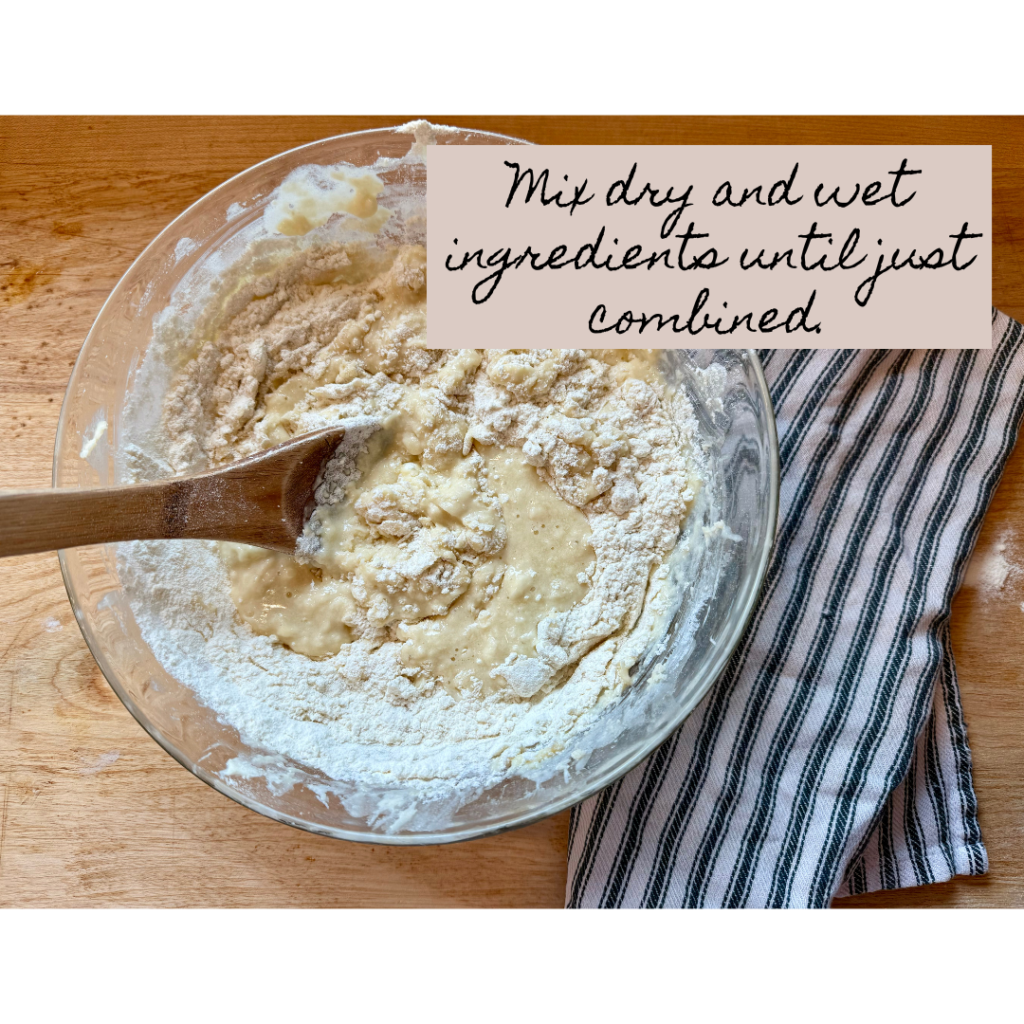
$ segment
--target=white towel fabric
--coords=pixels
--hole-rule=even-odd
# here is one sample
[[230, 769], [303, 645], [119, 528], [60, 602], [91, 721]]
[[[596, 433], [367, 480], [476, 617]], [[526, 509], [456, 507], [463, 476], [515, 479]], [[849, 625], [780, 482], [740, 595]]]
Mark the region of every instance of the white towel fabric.
[[782, 471], [779, 532], [758, 608], [726, 671], [676, 734], [632, 772], [573, 811], [566, 902], [570, 907], [827, 906], [835, 895], [926, 883], [987, 871], [987, 858], [978, 825], [969, 751], [949, 637], [949, 610], [1024, 412], [1024, 329], [995, 311], [991, 351], [766, 351], [761, 354], [777, 414]]

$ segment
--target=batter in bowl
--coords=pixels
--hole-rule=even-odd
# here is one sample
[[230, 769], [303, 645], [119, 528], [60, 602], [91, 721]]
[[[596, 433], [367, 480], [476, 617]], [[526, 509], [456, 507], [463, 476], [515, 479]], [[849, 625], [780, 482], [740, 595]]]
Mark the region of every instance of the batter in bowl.
[[[420, 246], [311, 246], [264, 276], [241, 284], [226, 302], [215, 333], [192, 351], [181, 352], [159, 426], [159, 456], [174, 473], [223, 464], [305, 432], [341, 422], [351, 429], [318, 486], [316, 507], [294, 557], [236, 545], [145, 543], [130, 546], [122, 567], [143, 634], [163, 663], [253, 743], [281, 752], [336, 779], [400, 783], [430, 796], [460, 792], [462, 801], [562, 750], [630, 685], [630, 670], [663, 633], [675, 599], [669, 560], [702, 476], [694, 419], [686, 397], [665, 387], [654, 352], [631, 350], [433, 350], [427, 348], [425, 252]], [[408, 816], [385, 816], [384, 828], [408, 826]]]

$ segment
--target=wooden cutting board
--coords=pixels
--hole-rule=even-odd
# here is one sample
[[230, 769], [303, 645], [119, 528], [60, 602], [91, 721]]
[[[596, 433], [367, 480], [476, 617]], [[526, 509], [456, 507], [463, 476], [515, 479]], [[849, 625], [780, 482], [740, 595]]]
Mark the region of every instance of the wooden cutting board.
[[[137, 905], [164, 906], [562, 906], [565, 880], [568, 814], [497, 838], [446, 847], [407, 849], [339, 843], [270, 822], [215, 793], [178, 765], [143, 733], [103, 680], [77, 629], [53, 554], [0, 562], [0, 906]], [[72, 363], [103, 300], [147, 242], [184, 208], [231, 175], [275, 153], [325, 136], [409, 120], [399, 116], [368, 118], [84, 118], [0, 119], [0, 424], [6, 440], [0, 459], [0, 489], [48, 487], [57, 415]], [[975, 777], [992, 871], [984, 878], [841, 901], [845, 905], [1024, 905], [1024, 578], [1024, 571], [993, 593], [965, 589], [954, 606], [953, 635], [975, 761]], [[440, 114], [431, 120], [496, 130], [540, 142], [703, 143], [993, 143], [995, 267], [994, 304], [1024, 320], [1024, 120], [990, 118], [470, 118]], [[979, 553], [1003, 542], [1010, 565], [1023, 565], [1024, 513], [1024, 445], [1014, 454], [985, 526]]]

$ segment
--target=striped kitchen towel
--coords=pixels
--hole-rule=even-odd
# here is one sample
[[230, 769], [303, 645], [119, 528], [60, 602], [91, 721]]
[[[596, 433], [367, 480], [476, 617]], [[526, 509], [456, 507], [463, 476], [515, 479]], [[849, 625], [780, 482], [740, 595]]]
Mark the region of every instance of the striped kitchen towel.
[[572, 907], [827, 906], [835, 895], [935, 882], [988, 869], [971, 778], [971, 762], [949, 637], [950, 607], [1006, 459], [1014, 446], [1024, 406], [1024, 332], [1020, 324], [994, 312], [991, 351], [766, 351], [761, 354], [777, 414], [782, 469], [779, 532], [758, 608], [726, 671], [677, 733], [631, 773], [572, 811], [566, 903]]

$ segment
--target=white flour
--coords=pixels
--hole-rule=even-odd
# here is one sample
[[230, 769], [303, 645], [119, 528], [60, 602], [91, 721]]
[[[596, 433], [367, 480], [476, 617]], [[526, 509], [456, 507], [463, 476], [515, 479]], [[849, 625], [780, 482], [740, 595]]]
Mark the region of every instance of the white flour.
[[[630, 683], [630, 670], [661, 637], [678, 598], [668, 564], [687, 506], [702, 478], [696, 423], [687, 400], [627, 371], [627, 360], [559, 350], [489, 353], [468, 362], [465, 353], [425, 350], [418, 342], [426, 327], [412, 317], [385, 332], [377, 298], [384, 287], [416, 288], [414, 269], [398, 260], [384, 286], [347, 279], [349, 253], [311, 248], [285, 265], [227, 291], [206, 342], [190, 348], [172, 317], [160, 326], [146, 357], [152, 379], [160, 379], [159, 365], [178, 367], [161, 422], [124, 448], [129, 475], [139, 479], [230, 461], [272, 442], [283, 423], [294, 434], [356, 417], [384, 418], [412, 383], [426, 396], [425, 441], [477, 460], [473, 445], [520, 449], [556, 493], [588, 516], [596, 558], [587, 598], [568, 613], [543, 620], [533, 657], [513, 656], [503, 671], [511, 686], [455, 698], [433, 679], [402, 664], [394, 634], [368, 628], [333, 656], [314, 661], [240, 621], [217, 545], [200, 542], [142, 542], [122, 546], [119, 571], [143, 636], [160, 662], [251, 746], [279, 754], [352, 785], [393, 786], [404, 796], [389, 807], [365, 810], [378, 826], [392, 832], [407, 825], [414, 800], [444, 800], [454, 809], [513, 774], [530, 772], [570, 745]], [[352, 474], [351, 458], [321, 488], [321, 500], [339, 495]], [[287, 383], [302, 379], [284, 404], [271, 397]]]
[[966, 571], [963, 583], [965, 588], [975, 589], [981, 598], [986, 602], [1001, 597], [1008, 597], [1010, 591], [1014, 589], [1024, 574], [1021, 564], [1015, 558], [1013, 533], [1008, 530], [1003, 532], [990, 545], [987, 549], [977, 549], [973, 554]]

